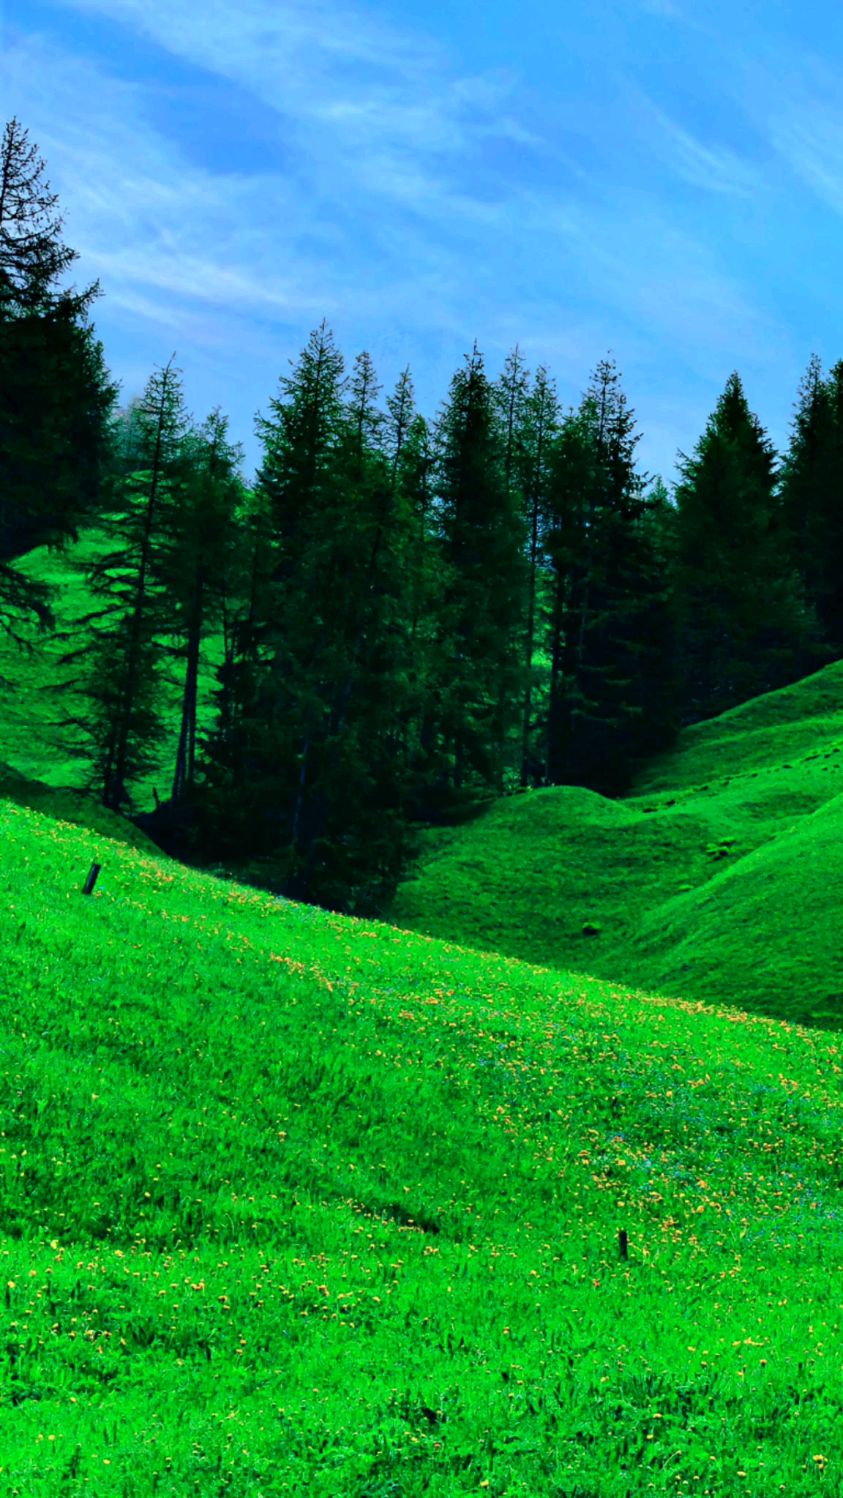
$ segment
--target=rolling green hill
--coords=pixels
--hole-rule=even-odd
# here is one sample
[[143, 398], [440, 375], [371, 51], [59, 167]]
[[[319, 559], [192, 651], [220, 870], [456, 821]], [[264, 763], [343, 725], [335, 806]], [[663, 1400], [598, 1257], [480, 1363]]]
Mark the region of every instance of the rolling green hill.
[[726, 1002], [804, 1022], [843, 1024], [843, 944], [840, 940], [837, 891], [843, 881], [843, 663], [836, 663], [795, 685], [766, 695], [684, 732], [676, 749], [651, 768], [631, 797], [613, 803], [583, 789], [563, 788], [526, 792], [501, 802], [476, 821], [456, 830], [428, 832], [420, 865], [398, 892], [393, 911], [396, 923], [469, 944], [711, 1002]]
[[[385, 1498], [488, 1493], [496, 1498], [625, 1498], [628, 1494], [805, 1495], [840, 1491], [841, 1266], [841, 1050], [832, 1034], [644, 994], [274, 899], [2, 801], [0, 1239], [3, 1266], [0, 1490], [11, 1495], [147, 1498], [149, 1494]], [[632, 807], [607, 808], [594, 799], [593, 826], [608, 838], [659, 826]], [[78, 892], [93, 858], [104, 866], [93, 896]]]

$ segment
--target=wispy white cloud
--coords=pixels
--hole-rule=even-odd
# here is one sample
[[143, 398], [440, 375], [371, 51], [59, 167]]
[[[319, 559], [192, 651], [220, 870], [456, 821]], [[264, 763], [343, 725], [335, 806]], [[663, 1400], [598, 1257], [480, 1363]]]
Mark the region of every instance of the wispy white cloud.
[[[613, 346], [630, 377], [637, 369], [657, 379], [666, 362], [718, 387], [736, 355], [761, 358], [779, 345], [780, 331], [716, 232], [685, 220], [650, 168], [657, 161], [719, 202], [758, 200], [761, 189], [739, 154], [690, 132], [639, 91], [618, 88], [595, 113], [615, 151], [598, 173], [572, 157], [571, 141], [590, 145], [598, 127], [559, 98], [528, 108], [524, 81], [515, 67], [471, 68], [435, 37], [337, 0], [204, 0], [200, 12], [185, 0], [54, 0], [57, 9], [125, 29], [120, 71], [46, 35], [11, 36], [4, 61], [7, 91], [46, 157], [66, 215], [68, 239], [83, 255], [80, 277], [99, 275], [107, 294], [96, 323], [142, 329], [166, 359], [175, 343], [186, 372], [196, 363], [220, 381], [214, 399], [233, 401], [243, 435], [279, 371], [324, 314], [335, 324], [343, 346], [347, 329], [401, 366], [426, 360], [428, 372], [455, 365], [476, 334], [492, 359], [517, 340], [558, 377], [563, 400], [577, 397], [597, 359]], [[200, 73], [231, 94], [230, 130], [237, 149], [223, 172], [208, 152], [199, 166], [157, 104]], [[237, 100], [259, 100], [266, 135], [277, 147], [278, 169], [256, 164]], [[131, 71], [131, 48], [140, 39], [160, 52], [162, 80]], [[633, 150], [636, 127], [646, 149]]]
[[307, 262], [292, 255], [279, 259], [273, 224], [280, 220], [294, 235], [308, 220], [291, 184], [281, 176], [219, 175], [188, 165], [173, 141], [164, 139], [145, 121], [141, 88], [109, 76], [85, 60], [57, 50], [47, 39], [32, 37], [7, 52], [7, 78], [11, 95], [26, 94], [26, 116], [37, 125], [32, 132], [59, 189], [72, 244], [79, 250], [86, 270], [101, 277], [115, 300], [129, 288], [147, 288], [213, 304], [287, 313], [324, 305], [325, 289], [317, 284]]
[[[199, 25], [194, 8], [167, 0], [61, 0], [66, 7], [124, 23], [178, 58], [242, 85], [277, 113], [306, 156], [317, 157], [329, 143], [332, 160], [342, 160], [350, 182], [364, 169], [366, 153], [386, 143], [390, 153], [407, 152], [417, 177], [423, 162], [434, 163], [461, 156], [475, 139], [498, 133], [536, 144], [534, 135], [505, 108], [517, 84], [517, 75], [504, 67], [469, 76], [456, 70], [444, 47], [425, 34], [392, 25], [360, 8], [326, 0], [248, 0], [234, 6], [227, 0], [204, 0]], [[376, 186], [372, 172], [367, 172], [368, 188]], [[435, 190], [440, 180], [434, 172], [430, 184]]]
[[651, 152], [678, 176], [691, 185], [704, 190], [747, 198], [758, 198], [766, 191], [763, 181], [759, 176], [757, 165], [743, 158], [728, 147], [699, 139], [661, 108], [639, 87], [632, 86], [630, 92], [639, 121], [645, 127]]
[[765, 37], [752, 48], [736, 47], [730, 60], [731, 92], [736, 104], [791, 174], [790, 191], [794, 179], [837, 213], [843, 212], [843, 104], [841, 100], [839, 67], [808, 47], [794, 45], [792, 38], [776, 33]]
[[551, 246], [560, 267], [560, 279], [575, 284], [574, 304], [581, 306], [586, 296], [602, 308], [609, 326], [623, 320], [641, 346], [670, 348], [670, 359], [683, 358], [691, 367], [709, 372], [717, 368], [727, 350], [740, 349], [745, 358], [772, 356], [784, 333], [778, 316], [764, 308], [750, 279], [729, 263], [729, 247], [680, 225], [668, 204], [645, 199], [630, 190], [616, 189], [599, 204], [569, 205], [553, 210], [538, 196], [532, 196], [524, 221]]
[[824, 102], [806, 95], [798, 84], [793, 92], [788, 91], [768, 118], [769, 139], [773, 147], [788, 165], [797, 178], [836, 213], [843, 215], [843, 105]]

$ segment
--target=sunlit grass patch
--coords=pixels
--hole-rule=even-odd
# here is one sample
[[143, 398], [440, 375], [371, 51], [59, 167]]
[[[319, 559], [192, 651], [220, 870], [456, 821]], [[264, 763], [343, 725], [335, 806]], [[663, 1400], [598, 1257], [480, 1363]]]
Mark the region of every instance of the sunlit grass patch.
[[[5, 897], [0, 912], [3, 995], [0, 1268], [5, 1321], [0, 1488], [11, 1493], [78, 1494], [442, 1494], [819, 1493], [839, 1487], [841, 1200], [839, 1159], [841, 1054], [835, 1037], [744, 1014], [663, 999], [282, 902], [7, 804], [0, 807]], [[104, 865], [93, 896], [78, 892], [91, 859]], [[619, 1258], [619, 1229], [628, 1232], [629, 1260]]]
[[565, 968], [574, 968], [715, 1003], [726, 1002], [805, 1022], [839, 1025], [843, 1019], [843, 946], [838, 937], [835, 893], [843, 874], [843, 662], [684, 732], [676, 749], [651, 766], [629, 798], [613, 803], [580, 788], [563, 787], [517, 794], [465, 827], [427, 834], [421, 862], [397, 894], [393, 912], [396, 923]]

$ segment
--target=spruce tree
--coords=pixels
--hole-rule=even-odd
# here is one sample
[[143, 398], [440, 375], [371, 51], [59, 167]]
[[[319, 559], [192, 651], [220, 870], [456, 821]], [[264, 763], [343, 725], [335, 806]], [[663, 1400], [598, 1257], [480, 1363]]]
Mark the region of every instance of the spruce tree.
[[823, 378], [820, 359], [814, 354], [800, 385], [788, 451], [782, 464], [780, 492], [783, 525], [791, 562], [799, 574], [807, 604], [814, 610], [828, 654], [839, 655], [843, 650], [843, 439], [843, 362], [834, 366], [827, 380]]
[[103, 503], [109, 460], [109, 419], [116, 392], [106, 373], [102, 350], [89, 321], [90, 305], [100, 291], [96, 282], [81, 293], [61, 285], [78, 254], [62, 242], [63, 223], [45, 177], [45, 165], [21, 124], [14, 118], [5, 127], [0, 145], [0, 625], [14, 633], [33, 612], [44, 625], [51, 620], [48, 590], [22, 575], [13, 564], [16, 558], [37, 544], [59, 545], [76, 536], [79, 526], [94, 516]]
[[231, 554], [236, 546], [234, 529], [243, 494], [239, 473], [243, 450], [229, 442], [227, 418], [216, 407], [198, 431], [191, 432], [183, 442], [179, 463], [179, 491], [160, 571], [174, 615], [173, 633], [177, 636], [176, 657], [184, 663], [181, 717], [171, 793], [171, 803], [177, 803], [193, 792], [196, 768], [198, 684], [202, 648], [209, 630], [222, 622], [226, 606]]
[[449, 767], [449, 782], [456, 795], [503, 789], [509, 743], [516, 763], [519, 754], [511, 739], [519, 723], [523, 669], [518, 636], [524, 615], [525, 569], [523, 516], [513, 494], [507, 492], [502, 435], [492, 391], [477, 344], [452, 379], [448, 399], [440, 415], [436, 431], [438, 453], [436, 506], [446, 575], [441, 622], [444, 644], [445, 677], [442, 683], [440, 733]]
[[492, 387], [502, 435], [502, 456], [504, 481], [508, 498], [522, 503], [523, 465], [525, 429], [530, 376], [518, 344], [506, 358], [502, 374]]
[[757, 416], [750, 411], [739, 375], [733, 372], [690, 458], [680, 454], [681, 481], [676, 490], [677, 594], [685, 722], [707, 717], [797, 677], [808, 659], [810, 621], [788, 553], [787, 534], [776, 492], [776, 453]]
[[164, 726], [160, 709], [162, 642], [176, 629], [176, 606], [166, 593], [164, 556], [166, 541], [172, 532], [180, 497], [182, 443], [187, 429], [180, 376], [172, 361], [150, 377], [138, 415], [142, 467], [128, 476], [115, 492], [110, 513], [102, 522], [111, 546], [88, 568], [88, 582], [100, 605], [77, 620], [83, 642], [65, 655], [65, 663], [80, 663], [80, 675], [66, 684], [85, 695], [85, 713], [66, 720], [82, 730], [91, 746], [92, 781], [99, 788], [104, 806], [117, 810], [132, 802], [130, 784], [152, 767]]
[[552, 783], [565, 783], [569, 769], [568, 747], [571, 739], [571, 719], [578, 692], [578, 650], [582, 619], [582, 596], [589, 576], [586, 538], [599, 480], [599, 455], [595, 447], [593, 413], [590, 401], [584, 398], [578, 410], [569, 409], [562, 420], [552, 448], [547, 500], [548, 522], [545, 543], [552, 580], [548, 598], [547, 652], [551, 660], [547, 709], [546, 778]]
[[244, 490], [234, 515], [235, 527], [224, 556], [219, 596], [223, 654], [216, 671], [215, 714], [212, 726], [200, 746], [196, 790], [194, 794], [196, 841], [208, 860], [232, 862], [273, 851], [273, 837], [267, 835], [266, 808], [273, 805], [278, 769], [273, 763], [270, 725], [273, 717], [270, 637], [278, 555], [265, 494], [254, 488]]
[[521, 785], [525, 787], [541, 778], [542, 755], [535, 741], [534, 707], [537, 694], [536, 659], [537, 626], [543, 600], [546, 565], [544, 542], [547, 526], [547, 495], [549, 483], [552, 442], [558, 428], [559, 404], [554, 384], [545, 366], [540, 366], [527, 399], [525, 429], [522, 454], [522, 497], [527, 533], [527, 614], [524, 635], [524, 692], [522, 716]]
[[[286, 892], [349, 909], [379, 903], [394, 885], [403, 859], [404, 815], [412, 740], [408, 649], [414, 593], [409, 555], [414, 523], [413, 506], [399, 480], [412, 449], [412, 390], [406, 383], [398, 417], [399, 440], [392, 451], [386, 418], [377, 407], [378, 384], [369, 355], [359, 355], [346, 382], [342, 358], [324, 324], [314, 334], [259, 427], [265, 448], [256, 488], [266, 512], [276, 560], [251, 627], [253, 654], [229, 700], [230, 722], [209, 740], [208, 782], [219, 775], [227, 755], [231, 785], [241, 806], [242, 852], [271, 860]], [[231, 757], [248, 740], [248, 755], [236, 766]], [[240, 767], [248, 770], [246, 783], [236, 783]]]
[[811, 538], [812, 573], [808, 574], [809, 601], [814, 605], [825, 640], [836, 658], [843, 653], [843, 360], [832, 365], [827, 384], [833, 419], [833, 435], [824, 480], [818, 491], [822, 498]]
[[434, 438], [426, 419], [415, 411], [415, 396], [409, 369], [404, 370], [392, 395], [387, 396], [386, 446], [396, 498], [403, 518], [403, 563], [400, 572], [407, 639], [404, 646], [407, 694], [402, 723], [402, 747], [408, 770], [408, 816], [426, 817], [431, 793], [444, 771], [437, 726], [441, 717], [442, 685], [445, 679], [445, 655], [440, 620], [445, 573], [435, 511], [434, 481], [436, 462]]
[[645, 493], [646, 476], [637, 472], [634, 450], [640, 438], [613, 360], [605, 359], [599, 363], [578, 412], [566, 419], [557, 445], [549, 501], [552, 519], [548, 545], [556, 575], [551, 630], [551, 687], [548, 733], [548, 777], [555, 783], [583, 784], [610, 794], [624, 789], [642, 752], [670, 739], [674, 714], [669, 592], [651, 509], [658, 501]]
[[344, 361], [324, 321], [311, 335], [291, 375], [280, 378], [280, 394], [270, 402], [270, 417], [258, 417], [257, 428], [264, 444], [264, 456], [256, 482], [267, 501], [273, 536], [278, 549], [270, 638], [272, 657], [270, 748], [267, 759], [275, 763], [274, 792], [263, 821], [272, 847], [293, 849], [295, 858], [315, 840], [320, 818], [318, 808], [309, 813], [314, 799], [318, 802], [318, 761], [326, 720], [325, 695], [337, 678], [337, 613], [345, 610], [344, 581], [337, 577], [337, 543], [343, 520], [343, 497], [338, 484], [337, 452], [343, 429]]

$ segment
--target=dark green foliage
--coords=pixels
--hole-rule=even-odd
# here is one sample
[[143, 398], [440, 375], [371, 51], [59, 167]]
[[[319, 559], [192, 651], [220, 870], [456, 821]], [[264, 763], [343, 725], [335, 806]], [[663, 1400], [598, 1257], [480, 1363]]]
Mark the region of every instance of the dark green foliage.
[[220, 626], [230, 593], [233, 555], [239, 543], [234, 533], [238, 508], [243, 499], [243, 486], [238, 474], [243, 451], [229, 442], [227, 418], [216, 408], [198, 431], [191, 431], [182, 444], [179, 462], [180, 480], [160, 572], [173, 618], [172, 633], [177, 637], [176, 658], [183, 663], [182, 711], [171, 794], [172, 803], [179, 803], [195, 786], [198, 692], [201, 649], [210, 630]]
[[171, 537], [169, 557], [177, 535], [176, 519], [185, 477], [181, 448], [187, 427], [179, 374], [171, 362], [151, 377], [135, 416], [140, 468], [115, 486], [112, 512], [102, 521], [112, 547], [92, 565], [88, 581], [102, 605], [78, 620], [83, 642], [64, 657], [82, 664], [82, 676], [69, 684], [84, 691], [88, 706], [84, 720], [74, 719], [74, 726], [83, 728], [92, 746], [92, 780], [99, 784], [104, 806], [114, 809], [131, 802], [130, 781], [154, 764], [162, 723], [157, 706], [162, 655], [161, 639], [173, 632], [176, 609], [167, 592], [166, 544]]
[[788, 553], [787, 535], [776, 493], [776, 461], [774, 451], [756, 415], [750, 412], [738, 373], [732, 373], [691, 459], [682, 456], [682, 481], [677, 489], [677, 597], [680, 626], [685, 721], [693, 721], [716, 714], [740, 701], [793, 679], [810, 663], [811, 624]]
[[50, 622], [49, 593], [23, 577], [13, 564], [15, 558], [39, 543], [59, 544], [76, 535], [79, 525], [91, 520], [102, 503], [109, 456], [108, 421], [116, 392], [106, 373], [102, 349], [87, 318], [98, 288], [95, 284], [80, 294], [61, 285], [77, 254], [63, 244], [56, 198], [44, 180], [44, 163], [15, 118], [6, 125], [0, 145], [0, 626], [16, 634], [27, 615], [35, 614], [42, 624]]
[[843, 362], [836, 363], [827, 379], [823, 380], [820, 359], [814, 354], [800, 387], [789, 448], [781, 469], [781, 506], [786, 538], [808, 602], [816, 613], [824, 639], [836, 656], [843, 652]]
[[669, 740], [672, 729], [672, 630], [659, 517], [663, 518], [663, 497], [644, 494], [644, 479], [635, 469], [634, 450], [639, 438], [612, 360], [602, 360], [578, 411], [567, 416], [555, 445], [549, 496], [550, 526], [547, 543], [554, 575], [550, 625], [551, 684], [548, 718], [547, 774], [550, 782], [586, 785], [609, 793], [623, 788], [638, 757]]
[[526, 565], [523, 600], [523, 616], [518, 627], [522, 677], [521, 734], [519, 777], [522, 786], [541, 781], [543, 766], [536, 709], [540, 694], [540, 674], [537, 670], [536, 654], [538, 617], [546, 557], [543, 545], [547, 528], [547, 490], [552, 439], [558, 424], [558, 398], [545, 366], [539, 367], [533, 388], [518, 346], [505, 360], [504, 370], [494, 389], [501, 433], [504, 481], [508, 501], [520, 519]]
[[226, 559], [225, 591], [222, 601], [222, 660], [216, 671], [216, 720], [201, 750], [199, 784], [194, 797], [198, 810], [197, 840], [207, 858], [230, 860], [268, 852], [271, 846], [263, 808], [272, 803], [272, 758], [267, 748], [267, 723], [272, 713], [270, 667], [271, 652], [267, 642], [277, 559], [265, 494], [247, 489], [236, 514], [235, 546]]
[[438, 453], [436, 511], [445, 571], [441, 616], [443, 676], [439, 688], [440, 717], [437, 725], [445, 757], [449, 786], [456, 792], [503, 788], [508, 745], [519, 723], [523, 674], [519, 635], [524, 615], [526, 576], [523, 517], [512, 484], [507, 488], [506, 443], [477, 344], [451, 382], [449, 397], [436, 427]]
[[420, 717], [419, 684], [409, 656], [413, 627], [423, 603], [417, 535], [424, 477], [423, 434], [414, 422], [409, 376], [391, 405], [388, 422], [376, 406], [378, 388], [369, 355], [357, 358], [346, 399], [342, 360], [324, 323], [314, 334], [259, 429], [266, 449], [257, 485], [275, 558], [269, 579], [256, 549], [255, 562], [266, 579], [254, 595], [250, 622], [240, 628], [231, 664], [227, 727], [220, 723], [208, 746], [207, 785], [227, 785], [238, 814], [228, 822], [231, 842], [254, 857], [272, 858], [284, 889], [336, 906], [372, 905], [391, 893], [403, 863], [405, 810]]
[[521, 449], [522, 505], [526, 524], [528, 576], [526, 625], [524, 635], [524, 688], [520, 779], [523, 787], [542, 779], [544, 761], [543, 746], [540, 742], [540, 718], [536, 710], [541, 684], [536, 668], [536, 645], [542, 598], [550, 573], [545, 545], [548, 526], [548, 492], [553, 439], [558, 430], [559, 405], [555, 387], [545, 366], [540, 366], [536, 374], [534, 384], [526, 399], [525, 424]]

